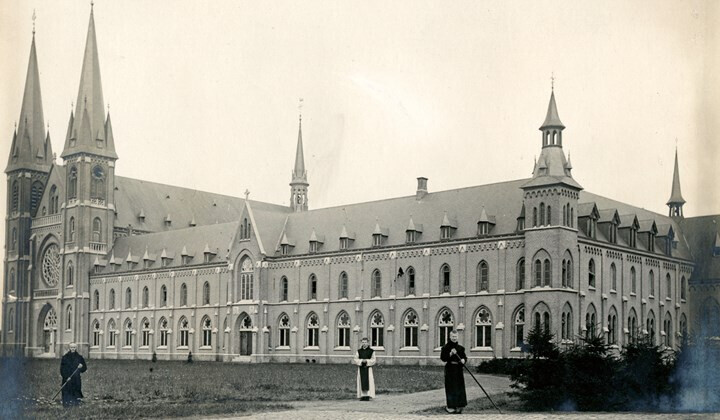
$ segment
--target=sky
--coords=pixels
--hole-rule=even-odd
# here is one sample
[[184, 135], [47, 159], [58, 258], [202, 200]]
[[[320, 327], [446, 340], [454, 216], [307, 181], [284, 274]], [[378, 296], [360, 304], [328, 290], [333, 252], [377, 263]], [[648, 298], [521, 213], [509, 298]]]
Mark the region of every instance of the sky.
[[[666, 214], [677, 147], [686, 217], [720, 213], [719, 188], [720, 134], [720, 5], [712, 0], [579, 2], [573, 1], [340, 2], [330, 1], [297, 2], [96, 0], [94, 10], [104, 98], [112, 116], [118, 175], [241, 197], [247, 188], [252, 199], [288, 205], [300, 111], [303, 117], [303, 142], [309, 181], [309, 206], [316, 208], [415, 194], [417, 176], [427, 177], [430, 192], [530, 177], [541, 144], [540, 126], [545, 118], [552, 78], [563, 131], [563, 150], [571, 155], [574, 178], [590, 192]], [[89, 1], [3, 0], [0, 6], [0, 157], [6, 165], [14, 126], [19, 117], [34, 22], [44, 111], [55, 153], [61, 154], [72, 102], [76, 101], [90, 9]], [[0, 196], [7, 196], [7, 183], [0, 183]], [[6, 200], [0, 200], [0, 214], [5, 214]]]

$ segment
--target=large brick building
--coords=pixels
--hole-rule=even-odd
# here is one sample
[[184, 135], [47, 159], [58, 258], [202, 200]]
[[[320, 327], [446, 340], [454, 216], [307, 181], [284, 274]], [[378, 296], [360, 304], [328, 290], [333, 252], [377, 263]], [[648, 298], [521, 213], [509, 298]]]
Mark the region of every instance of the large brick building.
[[60, 163], [56, 163], [44, 123], [35, 46], [33, 39], [22, 108], [6, 171], [8, 182], [2, 340], [4, 352], [54, 358], [63, 353], [62, 345], [74, 341], [92, 358], [143, 358], [184, 359], [191, 350], [197, 360], [346, 362], [364, 335], [388, 363], [427, 363], [438, 360], [439, 350], [451, 329], [457, 329], [472, 358], [520, 356], [523, 341], [533, 325], [549, 328], [562, 345], [589, 334], [600, 334], [618, 348], [644, 334], [672, 348], [687, 331], [719, 336], [720, 253], [719, 216], [684, 218], [676, 154], [668, 217], [584, 191], [563, 151], [563, 126], [553, 92], [537, 141], [526, 146], [541, 148], [531, 178], [431, 193], [427, 178], [419, 178], [416, 192], [405, 197], [313, 210], [309, 203], [300, 121], [289, 207], [164, 185], [115, 175], [117, 157], [110, 116], [105, 112], [93, 16], [91, 12], [76, 108], [71, 115]]

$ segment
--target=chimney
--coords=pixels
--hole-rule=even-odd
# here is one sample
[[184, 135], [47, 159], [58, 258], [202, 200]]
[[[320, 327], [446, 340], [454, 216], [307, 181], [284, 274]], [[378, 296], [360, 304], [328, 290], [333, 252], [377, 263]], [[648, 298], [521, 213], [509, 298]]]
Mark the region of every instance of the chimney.
[[427, 183], [428, 179], [424, 177], [418, 177], [417, 179], [417, 183], [416, 200], [420, 200], [425, 197], [428, 193], [427, 187]]

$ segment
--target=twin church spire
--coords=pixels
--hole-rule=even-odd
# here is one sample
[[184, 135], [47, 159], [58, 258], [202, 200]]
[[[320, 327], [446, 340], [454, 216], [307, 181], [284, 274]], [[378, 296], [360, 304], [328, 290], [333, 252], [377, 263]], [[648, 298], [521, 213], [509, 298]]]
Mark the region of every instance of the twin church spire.
[[64, 147], [61, 157], [65, 158], [80, 153], [87, 153], [117, 160], [109, 115], [105, 118], [105, 113], [98, 52], [94, 19], [94, 13], [91, 9], [84, 54], [79, 90], [74, 113], [71, 115]]
[[46, 132], [43, 110], [35, 38], [35, 31], [33, 27], [33, 34], [20, 116], [13, 137], [6, 173], [12, 172], [19, 169], [28, 169], [48, 173], [53, 159], [53, 152], [49, 136]]

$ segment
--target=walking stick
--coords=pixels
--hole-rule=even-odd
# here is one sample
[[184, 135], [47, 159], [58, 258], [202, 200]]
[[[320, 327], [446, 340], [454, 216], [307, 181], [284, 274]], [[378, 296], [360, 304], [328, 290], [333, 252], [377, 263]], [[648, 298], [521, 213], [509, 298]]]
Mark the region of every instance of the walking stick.
[[456, 354], [456, 355], [460, 361], [462, 366], [463, 366], [478, 385], [492, 404], [494, 408], [498, 410], [500, 414], [503, 414], [501, 410], [497, 406], [486, 391], [467, 366], [463, 363], [462, 364], [462, 359], [460, 359], [459, 355]]
[[80, 368], [79, 365], [75, 370], [67, 379], [63, 384], [59, 390], [57, 392], [51, 399], [51, 401], [53, 401], [67, 384], [73, 376], [77, 373]]

